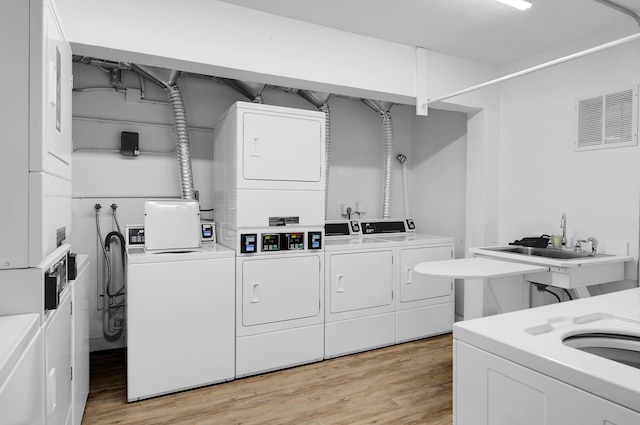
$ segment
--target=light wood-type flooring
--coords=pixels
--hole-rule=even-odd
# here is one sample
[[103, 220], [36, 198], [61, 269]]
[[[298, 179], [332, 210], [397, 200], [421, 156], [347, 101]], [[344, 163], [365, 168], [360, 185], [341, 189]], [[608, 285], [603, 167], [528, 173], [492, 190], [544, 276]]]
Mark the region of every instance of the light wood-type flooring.
[[315, 425], [341, 424], [448, 425], [452, 423], [452, 334], [443, 335], [279, 371], [249, 377], [201, 388], [131, 403], [126, 402], [125, 349], [91, 353], [91, 387], [82, 425], [113, 424], [185, 424], [262, 425], [266, 424]]

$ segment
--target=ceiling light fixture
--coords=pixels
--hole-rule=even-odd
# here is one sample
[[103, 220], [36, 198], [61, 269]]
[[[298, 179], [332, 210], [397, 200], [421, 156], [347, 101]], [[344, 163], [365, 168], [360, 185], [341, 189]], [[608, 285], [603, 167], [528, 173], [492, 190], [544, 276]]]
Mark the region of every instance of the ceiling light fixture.
[[532, 5], [533, 4], [529, 1], [521, 0], [496, 0], [498, 1], [523, 11], [529, 9]]

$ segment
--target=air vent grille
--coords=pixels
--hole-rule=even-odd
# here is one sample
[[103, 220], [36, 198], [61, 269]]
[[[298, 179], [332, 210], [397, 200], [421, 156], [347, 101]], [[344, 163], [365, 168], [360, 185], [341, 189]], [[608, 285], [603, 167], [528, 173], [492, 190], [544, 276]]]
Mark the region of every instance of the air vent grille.
[[631, 88], [612, 93], [587, 98], [579, 99], [577, 103], [578, 123], [576, 150], [585, 150], [637, 145], [637, 88]]

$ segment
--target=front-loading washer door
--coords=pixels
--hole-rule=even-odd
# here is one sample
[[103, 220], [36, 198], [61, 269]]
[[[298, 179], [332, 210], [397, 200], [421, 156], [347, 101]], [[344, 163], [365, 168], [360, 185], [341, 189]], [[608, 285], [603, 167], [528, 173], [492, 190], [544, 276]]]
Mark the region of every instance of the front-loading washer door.
[[427, 247], [404, 249], [401, 251], [400, 260], [401, 278], [400, 283], [400, 302], [405, 303], [420, 300], [451, 296], [453, 292], [453, 288], [452, 279], [429, 277], [416, 274], [413, 270], [416, 265], [422, 262], [441, 260], [448, 260], [452, 258], [452, 249], [448, 246], [443, 246], [439, 247]]
[[319, 255], [294, 257], [273, 257], [247, 260], [242, 263], [242, 322], [244, 326], [251, 326], [314, 317], [320, 315], [321, 277], [321, 268]]
[[336, 254], [331, 255], [329, 268], [330, 278], [330, 310], [332, 314], [391, 305], [393, 301], [393, 256], [391, 250], [386, 251], [377, 251]]

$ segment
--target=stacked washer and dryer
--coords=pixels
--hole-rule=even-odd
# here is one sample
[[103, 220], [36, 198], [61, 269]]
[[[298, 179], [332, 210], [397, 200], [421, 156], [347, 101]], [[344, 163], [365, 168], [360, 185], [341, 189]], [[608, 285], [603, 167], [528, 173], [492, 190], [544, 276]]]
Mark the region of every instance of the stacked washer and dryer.
[[325, 115], [319, 112], [238, 101], [217, 119], [215, 126], [218, 130], [214, 142], [214, 183], [215, 219], [218, 243], [236, 251], [236, 376], [240, 377], [321, 360], [324, 356], [324, 267], [323, 234], [325, 203]]

